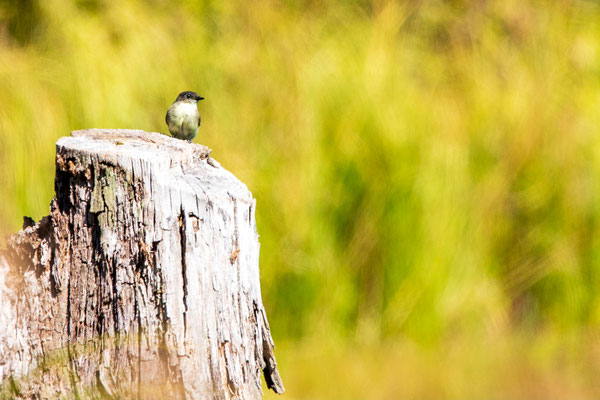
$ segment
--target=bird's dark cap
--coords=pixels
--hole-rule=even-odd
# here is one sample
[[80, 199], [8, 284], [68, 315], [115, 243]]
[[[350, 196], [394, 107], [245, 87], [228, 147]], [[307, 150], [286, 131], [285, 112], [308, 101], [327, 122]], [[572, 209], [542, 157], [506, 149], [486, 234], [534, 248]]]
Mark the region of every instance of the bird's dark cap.
[[197, 101], [205, 99], [196, 93], [192, 91], [184, 91], [179, 94], [175, 102], [179, 101], [190, 100], [195, 100]]

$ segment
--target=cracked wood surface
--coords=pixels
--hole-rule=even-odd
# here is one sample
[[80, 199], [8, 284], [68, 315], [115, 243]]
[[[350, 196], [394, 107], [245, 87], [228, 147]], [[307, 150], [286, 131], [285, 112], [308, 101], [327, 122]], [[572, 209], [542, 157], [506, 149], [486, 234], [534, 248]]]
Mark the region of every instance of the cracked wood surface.
[[255, 222], [255, 201], [245, 185], [209, 157], [210, 149], [156, 133], [127, 130], [79, 130], [57, 141], [55, 195], [50, 206], [50, 215], [9, 238], [9, 249], [0, 260], [0, 380], [2, 397], [32, 398], [79, 397], [222, 399], [257, 399], [262, 397], [260, 376], [263, 372], [268, 387], [279, 393], [284, 392], [273, 353], [273, 343], [261, 298], [258, 265], [259, 245]]

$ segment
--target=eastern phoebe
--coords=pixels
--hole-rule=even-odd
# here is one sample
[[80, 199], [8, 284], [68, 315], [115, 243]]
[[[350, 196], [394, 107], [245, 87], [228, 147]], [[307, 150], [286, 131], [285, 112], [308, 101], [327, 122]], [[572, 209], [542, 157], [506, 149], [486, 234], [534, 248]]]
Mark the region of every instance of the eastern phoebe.
[[169, 108], [166, 115], [166, 122], [170, 132], [173, 137], [191, 142], [196, 135], [198, 131], [201, 121], [200, 115], [197, 106], [197, 101], [205, 99], [192, 91], [185, 91], [180, 93], [175, 101]]

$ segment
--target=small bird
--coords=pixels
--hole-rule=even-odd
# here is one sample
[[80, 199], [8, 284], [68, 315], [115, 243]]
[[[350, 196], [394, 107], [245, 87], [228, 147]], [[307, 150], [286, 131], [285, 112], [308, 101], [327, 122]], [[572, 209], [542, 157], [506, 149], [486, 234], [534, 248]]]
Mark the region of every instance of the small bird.
[[166, 115], [166, 122], [170, 132], [173, 137], [191, 142], [196, 135], [198, 131], [201, 121], [200, 115], [197, 106], [197, 101], [205, 99], [192, 91], [185, 91], [180, 93], [173, 104], [169, 108]]

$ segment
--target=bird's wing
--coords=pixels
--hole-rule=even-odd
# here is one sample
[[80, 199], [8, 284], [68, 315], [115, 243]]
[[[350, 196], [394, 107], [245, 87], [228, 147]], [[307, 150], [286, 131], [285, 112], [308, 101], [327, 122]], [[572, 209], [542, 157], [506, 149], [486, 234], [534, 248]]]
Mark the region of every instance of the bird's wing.
[[200, 127], [201, 123], [201, 117], [202, 116], [198, 115], [198, 127]]

